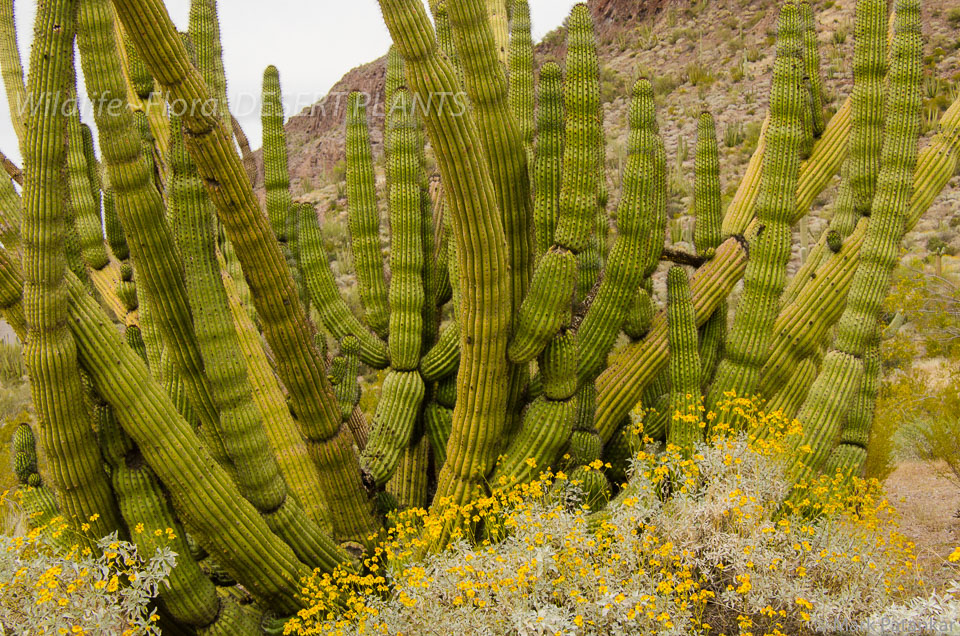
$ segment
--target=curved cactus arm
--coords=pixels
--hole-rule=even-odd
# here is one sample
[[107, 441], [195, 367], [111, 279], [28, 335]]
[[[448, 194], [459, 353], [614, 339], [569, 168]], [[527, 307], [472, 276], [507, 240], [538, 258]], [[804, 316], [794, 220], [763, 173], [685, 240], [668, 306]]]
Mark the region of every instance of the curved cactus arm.
[[216, 254], [215, 216], [195, 167], [185, 149], [180, 119], [175, 116], [171, 122], [171, 186], [169, 197], [174, 210], [175, 233], [181, 253], [187, 263], [186, 280], [188, 297], [194, 308], [193, 315], [198, 341], [215, 402], [220, 412], [219, 430], [228, 456], [236, 468], [237, 481], [242, 493], [263, 515], [271, 529], [288, 543], [305, 563], [315, 567], [337, 552], [337, 546], [305, 517], [303, 510], [295, 500], [288, 497], [288, 491], [269, 443], [260, 414], [252, 398], [251, 387], [235, 330]]
[[686, 455], [692, 454], [694, 443], [702, 439], [700, 405], [701, 363], [698, 351], [698, 338], [695, 313], [687, 275], [683, 267], [674, 267], [668, 272], [667, 285], [668, 300], [667, 308], [668, 342], [670, 349], [670, 376], [672, 386], [667, 413], [668, 428], [667, 443], [679, 446]]
[[534, 276], [530, 292], [521, 307], [516, 322], [516, 332], [510, 343], [508, 353], [510, 360], [517, 365], [533, 360], [562, 327], [569, 326], [572, 319], [572, 306], [577, 280], [577, 260], [573, 253], [561, 247], [553, 246], [541, 259]]
[[[340, 354], [333, 359], [330, 372], [331, 380], [341, 411], [342, 417], [346, 420], [350, 417], [360, 398], [360, 388], [358, 382], [360, 358], [360, 345], [359, 340], [352, 336], [347, 336], [340, 342]], [[358, 440], [359, 447], [366, 445]]]
[[378, 487], [387, 483], [395, 472], [405, 449], [409, 446], [416, 424], [425, 392], [425, 385], [419, 373], [415, 371], [396, 371], [391, 369], [384, 380], [372, 425], [368, 442], [362, 453], [362, 461], [364, 469]]
[[624, 171], [617, 217], [618, 235], [611, 252], [608, 265], [596, 295], [578, 329], [581, 349], [577, 375], [581, 382], [592, 380], [601, 369], [632, 306], [632, 301], [644, 277], [650, 243], [649, 234], [655, 230], [654, 191], [659, 185], [656, 163], [653, 159], [657, 145], [657, 129], [652, 86], [648, 80], [640, 79], [634, 87], [630, 113], [627, 165]]
[[[75, 214], [75, 221], [80, 241], [81, 254], [86, 265], [93, 270], [101, 270], [109, 264], [109, 258], [106, 251], [101, 221], [99, 203], [99, 188], [94, 191], [91, 187], [91, 173], [89, 169], [84, 134], [79, 112], [74, 101], [67, 114], [67, 145], [66, 186], [69, 191], [70, 202]], [[75, 76], [70, 83], [75, 87]], [[76, 95], [74, 87], [70, 94]]]
[[565, 400], [574, 396], [578, 387], [577, 365], [582, 352], [578, 332], [571, 329], [562, 329], [557, 335], [545, 348], [540, 360], [540, 375], [542, 383], [543, 394], [550, 400]]
[[[816, 142], [809, 157], [800, 167], [794, 213], [791, 223], [795, 223], [808, 212], [813, 202], [837, 173], [846, 156], [847, 143], [851, 128], [851, 101], [849, 97], [830, 119], [823, 134]], [[767, 147], [766, 133], [769, 128], [769, 114], [764, 123], [758, 144], [735, 194], [725, 213], [722, 230], [724, 236], [752, 233], [747, 229], [758, 222], [754, 217], [760, 190], [759, 186]]]
[[423, 357], [420, 362], [420, 373], [426, 381], [436, 381], [447, 377], [456, 371], [460, 358], [460, 332], [459, 325], [455, 322], [449, 322], [441, 331], [436, 343]]
[[[922, 101], [921, 92], [922, 37], [919, 0], [897, 0], [889, 83], [885, 111], [881, 168], [860, 262], [852, 281], [848, 301], [838, 324], [837, 338], [798, 416], [805, 427], [803, 441], [813, 452], [804, 460], [805, 470], [820, 470], [828, 458], [854, 393], [863, 381], [864, 357], [875, 334], [880, 311], [898, 255], [898, 249], [906, 224], [916, 163]], [[824, 399], [829, 392], [833, 399]]]
[[321, 483], [305, 442], [289, 410], [284, 393], [263, 347], [259, 333], [240, 298], [240, 294], [234, 280], [226, 271], [226, 265], [221, 257], [220, 264], [222, 281], [229, 303], [232, 319], [246, 365], [253, 398], [257, 406], [274, 454], [285, 481], [291, 492], [300, 502], [308, 515], [314, 522], [326, 524], [323, 501], [315, 495], [321, 488]]
[[531, 32], [530, 10], [528, 0], [515, 0], [510, 35], [510, 45], [508, 57], [509, 78], [509, 102], [511, 110], [518, 123], [521, 137], [527, 149], [532, 146], [534, 138], [534, 50]]
[[652, 298], [653, 287], [651, 278], [646, 278], [632, 296], [622, 328], [624, 333], [633, 341], [641, 340], [648, 331], [656, 311]]
[[534, 202], [535, 256], [538, 262], [554, 242], [554, 234], [559, 213], [560, 189], [564, 148], [563, 72], [556, 62], [546, 62], [540, 70], [539, 95], [537, 114], [537, 129], [534, 168], [535, 195]]
[[3, 0], [0, 4], [0, 68], [7, 97], [12, 124], [20, 144], [24, 146], [26, 130], [25, 125], [29, 105], [20, 54], [17, 39], [16, 24], [14, 12], [14, 0]]
[[23, 305], [26, 322], [24, 358], [31, 382], [31, 391], [39, 422], [39, 438], [55, 490], [60, 494], [62, 509], [69, 523], [76, 527], [92, 518], [90, 534], [85, 543], [108, 534], [119, 527], [119, 517], [100, 458], [98, 445], [85, 408], [74, 339], [69, 332], [64, 279], [67, 270], [63, 242], [66, 225], [64, 185], [61, 178], [66, 161], [67, 120], [63, 113], [73, 56], [76, 4], [73, 0], [61, 0], [38, 6], [31, 57], [30, 100], [39, 107], [27, 117], [24, 149], [23, 272]]
[[[144, 155], [133, 117], [128, 109], [96, 108], [95, 113], [108, 180], [113, 186], [117, 215], [123, 226], [124, 234], [137, 268], [138, 286], [154, 305], [152, 315], [167, 351], [187, 389], [191, 406], [207, 431], [207, 438], [216, 442], [215, 453], [219, 460], [227, 461], [216, 433], [219, 417], [211, 395], [209, 383], [204, 376], [202, 358], [198, 348], [187, 298], [182, 266], [166, 220], [163, 202], [154, 185], [154, 176], [149, 157]], [[108, 0], [82, 2], [79, 10], [80, 36], [78, 40], [88, 95], [93, 103], [108, 103], [114, 99], [125, 99], [126, 92], [119, 60], [116, 56], [117, 42]]]
[[803, 37], [803, 58], [806, 76], [809, 80], [809, 87], [811, 95], [812, 131], [814, 138], [818, 138], [823, 134], [825, 127], [825, 122], [823, 110], [823, 91], [820, 64], [819, 44], [816, 26], [816, 20], [810, 0], [801, 0], [799, 4], [799, 12]]
[[751, 257], [745, 275], [744, 292], [739, 302], [724, 352], [706, 401], [707, 408], [711, 409], [722, 400], [725, 392], [732, 391], [741, 396], [751, 395], [756, 389], [763, 360], [773, 336], [773, 328], [779, 307], [779, 299], [786, 283], [786, 270], [791, 248], [791, 221], [794, 211], [797, 182], [802, 108], [802, 70], [796, 59], [800, 54], [801, 38], [796, 4], [789, 2], [782, 6], [778, 24], [778, 41], [771, 99], [771, 122], [767, 132], [767, 148], [761, 180], [761, 195], [757, 203], [758, 220], [762, 229], [751, 243]]
[[[210, 633], [258, 634], [258, 624], [249, 618], [244, 621], [229, 620], [234, 616], [246, 617], [246, 614], [237, 614], [224, 606], [237, 603], [231, 599], [218, 596], [216, 587], [202, 571], [188, 546], [184, 530], [177, 519], [156, 476], [144, 460], [138, 449], [120, 428], [108, 406], [101, 404], [96, 406], [98, 417], [98, 431], [105, 460], [111, 465], [111, 479], [121, 513], [130, 531], [130, 538], [141, 554], [151, 554], [160, 547], [169, 547], [177, 554], [176, 567], [171, 571], [167, 584], [160, 592], [165, 608], [178, 623]], [[174, 529], [174, 538], [164, 535], [156, 536], [154, 530]]]
[[882, 367], [880, 355], [880, 324], [866, 349], [863, 360], [864, 373], [842, 425], [839, 443], [832, 451], [825, 464], [824, 471], [833, 475], [838, 469], [848, 474], [860, 475], [868, 453], [868, 447], [882, 375]]
[[[242, 497], [231, 479], [200, 442], [192, 426], [181, 417], [166, 393], [152, 376], [141, 357], [125, 344], [113, 324], [75, 276], [68, 274], [65, 280], [68, 297], [69, 327], [76, 340], [82, 366], [88, 371], [96, 390], [113, 409], [119, 423], [141, 450], [144, 458], [165, 486], [181, 519], [194, 530], [206, 551], [222, 555], [223, 566], [241, 582], [263, 603], [287, 614], [296, 612], [301, 606], [298, 581], [309, 573], [309, 568], [297, 560], [292, 550], [269, 530], [257, 511]], [[26, 334], [21, 300], [22, 282], [17, 266], [3, 249], [0, 253], [0, 307], [7, 322], [21, 335]], [[330, 560], [322, 568], [331, 570], [342, 561]]]
[[[456, 246], [456, 264], [460, 279], [454, 288], [461, 327], [461, 362], [457, 380], [458, 394], [447, 458], [439, 475], [435, 507], [447, 502], [464, 503], [480, 493], [499, 453], [501, 433], [506, 425], [509, 367], [506, 351], [511, 315], [506, 234], [497, 207], [493, 186], [486, 163], [478, 153], [460, 153], [463, 147], [479, 147], [480, 141], [472, 113], [441, 106], [435, 102], [424, 115], [426, 127], [442, 174]], [[430, 23], [422, 4], [413, 0], [379, 0], [385, 21], [406, 64], [408, 86], [423, 105], [430, 95], [456, 94], [458, 87], [453, 69], [437, 52], [436, 43]]]
[[354, 92], [348, 99], [346, 133], [347, 193], [350, 235], [360, 297], [365, 311], [366, 322], [374, 332], [382, 338], [387, 338], [389, 318], [388, 294], [383, 265], [383, 253], [380, 240], [380, 215], [377, 204], [373, 158], [367, 120], [366, 95]]
[[[642, 341], [630, 344], [612, 355], [609, 366], [598, 377], [596, 383], [598, 393], [595, 423], [603, 441], [607, 443], [622, 420], [640, 400], [645, 387], [668, 362], [667, 329], [665, 315], [661, 310], [653, 320], [648, 333]], [[743, 274], [748, 261], [746, 244], [741, 237], [732, 237], [724, 242], [717, 250], [713, 258], [695, 273], [691, 281], [691, 288], [698, 326], [702, 325], [728, 295]]]
[[390, 312], [390, 336], [389, 343], [391, 368], [400, 371], [408, 371], [416, 369], [420, 360], [423, 331], [423, 310], [425, 302], [423, 279], [425, 261], [422, 234], [421, 162], [419, 156], [422, 145], [409, 93], [399, 89], [390, 108], [392, 114], [388, 133], [390, 150], [388, 163], [390, 189], [389, 208], [392, 243], [390, 257], [391, 280], [389, 290]]
[[374, 334], [369, 331], [354, 315], [341, 295], [329, 263], [324, 246], [324, 242], [312, 204], [299, 207], [299, 229], [301, 265], [307, 288], [314, 306], [319, 314], [324, 326], [335, 338], [342, 339], [347, 336], [355, 336], [361, 343], [361, 360], [374, 368], [385, 368], [389, 362], [387, 345]]
[[198, 108], [210, 98], [200, 74], [189, 64], [186, 50], [161, 2], [149, 0], [145, 3], [116, 0], [117, 12], [148, 67], [172, 100], [199, 107], [188, 108], [183, 120], [189, 151], [215, 205], [227, 236], [235, 247], [253, 296], [266, 338], [278, 361], [278, 373], [289, 391], [301, 428], [323, 478], [338, 483], [336, 487], [325, 488], [318, 494], [327, 499], [328, 510], [350, 510], [332, 521], [338, 536], [350, 536], [364, 540], [376, 526], [360, 480], [356, 455], [348, 442], [349, 432], [343, 428], [336, 402], [325, 376], [322, 363], [312, 341], [306, 315], [298, 299], [292, 277], [265, 218], [260, 210], [233, 144], [218, 120]]

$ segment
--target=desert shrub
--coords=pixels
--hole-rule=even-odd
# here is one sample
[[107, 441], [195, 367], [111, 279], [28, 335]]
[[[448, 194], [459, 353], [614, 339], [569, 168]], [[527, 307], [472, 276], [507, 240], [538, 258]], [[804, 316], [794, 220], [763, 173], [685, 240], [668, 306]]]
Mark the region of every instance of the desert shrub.
[[949, 9], [946, 14], [947, 21], [954, 27], [960, 27], [960, 7], [954, 7], [956, 8]]
[[[796, 506], [783, 506], [793, 481], [787, 477], [801, 428], [777, 414], [764, 414], [755, 402], [734, 399], [731, 404], [750, 424], [751, 434], [719, 429], [688, 458], [675, 449], [647, 443], [636, 455], [631, 482], [606, 509], [594, 513], [585, 504], [582, 484], [560, 471], [543, 473], [537, 481], [512, 488], [505, 484], [493, 495], [460, 508], [447, 507], [438, 515], [420, 509], [399, 513], [388, 537], [358, 571], [340, 569], [331, 574], [316, 574], [302, 585], [309, 607], [285, 625], [286, 634], [430, 633], [438, 626], [450, 633], [663, 633], [836, 633], [838, 626], [855, 626], [903, 599], [916, 575], [912, 545], [896, 529], [895, 513], [884, 500], [878, 482], [828, 475], [805, 485]], [[459, 516], [470, 521], [447, 550], [435, 550], [437, 536]], [[695, 416], [704, 428], [711, 415]], [[608, 468], [597, 460], [590, 470]]]
[[745, 136], [742, 122], [736, 121], [727, 124], [724, 130], [724, 143], [726, 147], [731, 148], [738, 146], [744, 142]]
[[[23, 536], [0, 535], [0, 550], [5, 555], [0, 561], [0, 632], [19, 635], [38, 634], [160, 634], [156, 624], [158, 616], [150, 605], [175, 564], [175, 555], [170, 549], [159, 549], [149, 558], [139, 554], [133, 544], [118, 540], [116, 533], [98, 540], [96, 553], [77, 544], [64, 551], [59, 546], [72, 530], [60, 521], [54, 520], [55, 527], [36, 528]], [[8, 506], [14, 505], [0, 497], [0, 501]]]

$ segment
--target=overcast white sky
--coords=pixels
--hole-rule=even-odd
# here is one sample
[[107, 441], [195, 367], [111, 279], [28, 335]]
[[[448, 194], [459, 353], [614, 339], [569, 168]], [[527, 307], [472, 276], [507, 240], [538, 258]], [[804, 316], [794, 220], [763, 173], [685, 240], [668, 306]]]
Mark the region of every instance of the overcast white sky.
[[[321, 99], [345, 72], [384, 53], [391, 42], [376, 0], [272, 0], [266, 4], [257, 0], [222, 0], [218, 3], [230, 102], [254, 148], [260, 146], [259, 99], [263, 69], [272, 63], [280, 70], [282, 86], [289, 115]], [[536, 41], [561, 23], [577, 0], [530, 0], [534, 37]], [[35, 5], [34, 0], [18, 0], [15, 5], [20, 48], [24, 66], [28, 64]], [[0, 149], [20, 164], [20, 153], [9, 117], [6, 97], [0, 100]], [[166, 4], [177, 27], [185, 30], [188, 24], [189, 0], [166, 0]]]

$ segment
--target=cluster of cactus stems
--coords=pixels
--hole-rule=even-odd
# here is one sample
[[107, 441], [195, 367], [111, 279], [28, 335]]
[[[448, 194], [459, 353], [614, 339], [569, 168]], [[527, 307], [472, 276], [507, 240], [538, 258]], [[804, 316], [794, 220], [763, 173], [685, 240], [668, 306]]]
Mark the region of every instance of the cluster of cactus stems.
[[[527, 0], [433, 0], [428, 11], [418, 0], [379, 0], [391, 37], [384, 122], [385, 186], [379, 190], [364, 97], [350, 96], [345, 125], [350, 242], [362, 310], [355, 313], [337, 286], [315, 207], [291, 196], [278, 70], [263, 72], [264, 207], [254, 194], [250, 145], [229, 113], [215, 0], [191, 0], [189, 33], [177, 33], [161, 0], [61, 0], [39, 3], [27, 82], [20, 63], [11, 0], [0, 0], [0, 71], [12, 109], [25, 168], [22, 194], [0, 178], [0, 311], [24, 341], [38, 423], [14, 434], [14, 468], [35, 525], [61, 514], [76, 526], [94, 517], [91, 537], [117, 530], [150, 551], [157, 537], [136, 527], [176, 529], [178, 564], [162, 596], [165, 622], [199, 633], [254, 634], [302, 608], [298, 581], [312, 570], [350, 564], [374, 545], [395, 508], [463, 505], [493, 489], [533, 479], [548, 466], [567, 471], [591, 507], [601, 507], [624, 486], [637, 442], [631, 412], [642, 405], [644, 435], [690, 452], [702, 435], [700, 408], [715, 409], [729, 394], [758, 395], [805, 426], [796, 479], [819, 470], [859, 473], [864, 464], [879, 380], [880, 305], [896, 262], [898, 246], [954, 173], [960, 156], [960, 102], [947, 109], [930, 144], [918, 154], [921, 52], [919, 0], [897, 0], [892, 19], [883, 0], [857, 0], [852, 95], [830, 119], [823, 111], [815, 16], [810, 2], [789, 0], [781, 5], [768, 119], [746, 174], [726, 212], [721, 203], [721, 171], [714, 119], [705, 111], [696, 124], [693, 254], [663, 249], [667, 220], [666, 158], [650, 80], [638, 79], [630, 97], [628, 146], [615, 211], [608, 203], [597, 40], [588, 6], [576, 5], [568, 21], [565, 59], [535, 63]], [[841, 183], [829, 225], [792, 280], [787, 276], [792, 230], [839, 171]], [[91, 102], [123, 101], [125, 109], [96, 109], [97, 146], [79, 112], [56, 107], [77, 90], [75, 48]], [[371, 419], [359, 409], [363, 373], [380, 374], [379, 395]], [[668, 260], [666, 308], [657, 308], [652, 276]], [[240, 582], [256, 602], [242, 605], [225, 588]], [[726, 299], [742, 278], [744, 289], [731, 317]], [[470, 526], [450, 514], [444, 537]], [[389, 257], [381, 241], [382, 209], [390, 229]], [[467, 109], [436, 97], [463, 94]], [[197, 106], [167, 112], [162, 101]]]

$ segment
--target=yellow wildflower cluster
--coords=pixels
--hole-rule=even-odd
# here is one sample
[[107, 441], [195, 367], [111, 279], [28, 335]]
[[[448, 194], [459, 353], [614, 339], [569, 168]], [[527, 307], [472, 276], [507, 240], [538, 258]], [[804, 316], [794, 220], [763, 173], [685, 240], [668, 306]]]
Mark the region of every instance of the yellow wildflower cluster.
[[[89, 523], [80, 524], [79, 530], [70, 526], [62, 517], [55, 517], [44, 524], [34, 523], [28, 533], [18, 536], [0, 535], [3, 557], [0, 561], [0, 624], [16, 625], [26, 633], [45, 634], [119, 634], [124, 636], [159, 633], [155, 624], [159, 617], [150, 607], [160, 585], [173, 569], [175, 556], [169, 549], [160, 549], [149, 559], [142, 558], [134, 545], [117, 539], [116, 533], [97, 540], [85, 536], [90, 527]], [[0, 497], [0, 507], [19, 508], [16, 500], [3, 493]], [[88, 522], [97, 520], [96, 513]]]
[[[451, 633], [548, 633], [781, 634], [857, 624], [904, 594], [919, 578], [912, 544], [896, 531], [896, 516], [876, 483], [843, 475], [825, 476], [799, 486], [804, 496], [785, 504], [795, 487], [788, 477], [802, 429], [799, 423], [763, 410], [761, 403], [732, 396], [723, 407], [736, 410], [736, 429], [714, 425], [714, 414], [697, 411], [710, 437], [691, 454], [647, 443], [636, 452], [631, 479], [605, 510], [592, 511], [564, 494], [572, 485], [563, 473], [544, 472], [536, 482], [505, 487], [464, 506], [444, 505], [398, 513], [379, 546], [356, 570], [343, 568], [331, 574], [316, 573], [304, 582], [301, 591], [309, 607], [285, 625], [286, 634], [423, 633], [438, 629]], [[441, 549], [444, 533], [452, 533], [454, 539]], [[592, 469], [610, 469], [599, 461]]]

